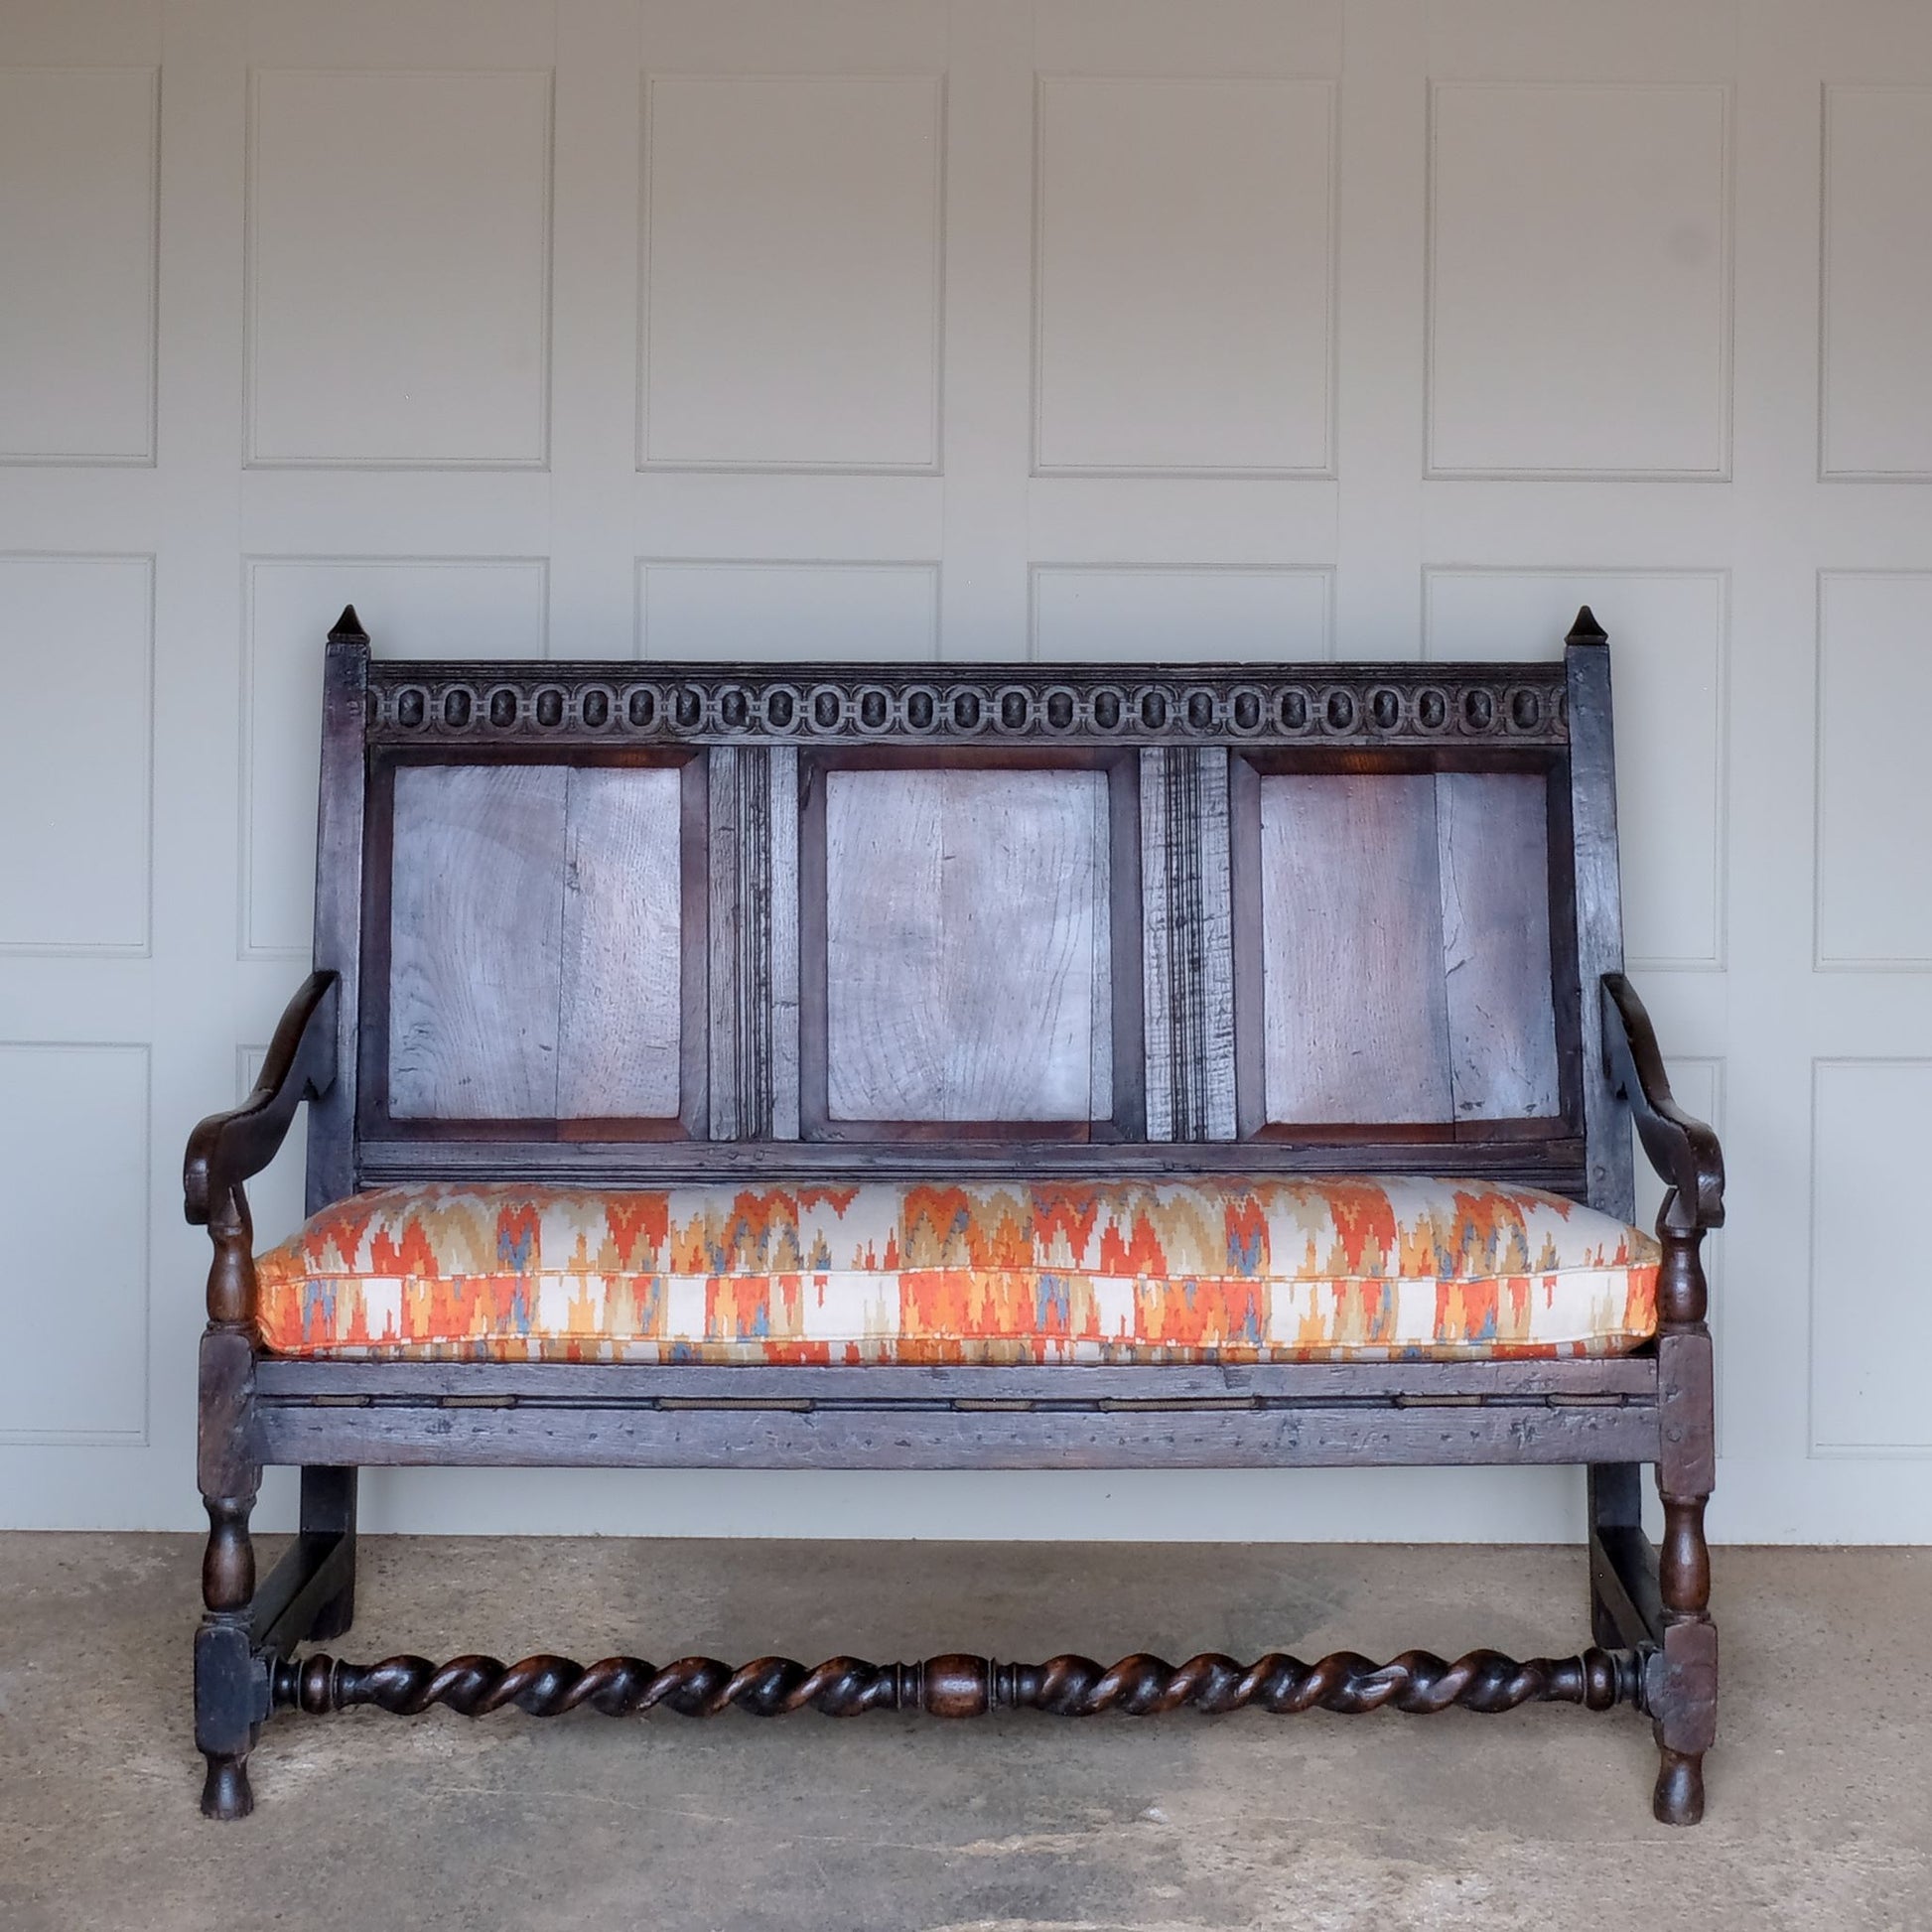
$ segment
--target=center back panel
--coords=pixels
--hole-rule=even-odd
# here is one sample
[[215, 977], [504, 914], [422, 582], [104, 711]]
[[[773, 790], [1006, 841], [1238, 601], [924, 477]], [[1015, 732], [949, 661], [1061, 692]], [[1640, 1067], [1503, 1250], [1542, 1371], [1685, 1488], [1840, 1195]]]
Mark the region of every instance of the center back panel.
[[1079, 1136], [1116, 1113], [1115, 911], [1115, 774], [1102, 766], [896, 762], [821, 769], [802, 831], [809, 853], [803, 886], [823, 941], [808, 977], [807, 1130], [832, 1137], [876, 1138], [896, 1125], [916, 1133], [951, 1127]]

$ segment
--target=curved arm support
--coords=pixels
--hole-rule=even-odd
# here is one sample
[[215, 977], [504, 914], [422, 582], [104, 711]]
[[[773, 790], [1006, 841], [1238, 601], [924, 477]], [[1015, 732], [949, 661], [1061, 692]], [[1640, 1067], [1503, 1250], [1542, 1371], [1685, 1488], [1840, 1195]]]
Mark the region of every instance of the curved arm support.
[[338, 1045], [337, 974], [332, 971], [311, 974], [282, 1015], [254, 1088], [239, 1108], [203, 1119], [190, 1136], [184, 1166], [185, 1212], [190, 1223], [202, 1226], [234, 1189], [269, 1164], [285, 1138], [299, 1103], [324, 1096], [335, 1082]]
[[1602, 976], [1603, 1047], [1607, 1074], [1632, 1107], [1639, 1139], [1655, 1170], [1674, 1190], [1665, 1215], [1675, 1218], [1691, 1213], [1685, 1231], [1717, 1228], [1724, 1224], [1725, 1160], [1714, 1129], [1684, 1112], [1674, 1101], [1652, 1024], [1639, 997], [1622, 973]]

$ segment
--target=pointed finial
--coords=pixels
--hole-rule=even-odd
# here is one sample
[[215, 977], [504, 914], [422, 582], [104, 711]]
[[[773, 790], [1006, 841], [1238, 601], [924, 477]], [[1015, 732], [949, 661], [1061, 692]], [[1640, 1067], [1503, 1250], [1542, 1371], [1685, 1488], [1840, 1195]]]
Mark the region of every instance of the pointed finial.
[[1580, 608], [1576, 619], [1565, 640], [1567, 645], [1604, 645], [1609, 638], [1587, 604]]
[[330, 641], [348, 640], [367, 642], [368, 637], [352, 604], [346, 606], [329, 634]]

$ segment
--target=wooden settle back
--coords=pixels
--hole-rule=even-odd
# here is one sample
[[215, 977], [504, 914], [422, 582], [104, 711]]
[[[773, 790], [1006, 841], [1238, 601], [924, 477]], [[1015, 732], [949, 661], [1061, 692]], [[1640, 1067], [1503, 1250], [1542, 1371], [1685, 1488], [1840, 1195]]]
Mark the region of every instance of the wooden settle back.
[[315, 959], [342, 976], [343, 1074], [311, 1118], [309, 1207], [384, 1182], [467, 1177], [606, 1183], [915, 1173], [1427, 1172], [1527, 1180], [1629, 1214], [1629, 1112], [1601, 1071], [1597, 980], [1621, 965], [1607, 649], [1587, 611], [1551, 663], [1315, 665], [717, 665], [379, 660], [348, 611], [328, 642]]

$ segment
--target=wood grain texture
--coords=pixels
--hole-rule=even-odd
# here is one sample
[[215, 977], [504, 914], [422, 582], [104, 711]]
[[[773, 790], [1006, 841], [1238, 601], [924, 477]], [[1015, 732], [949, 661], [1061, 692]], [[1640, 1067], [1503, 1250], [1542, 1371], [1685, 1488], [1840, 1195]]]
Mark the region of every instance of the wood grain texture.
[[403, 766], [395, 780], [389, 1074], [390, 1111], [395, 1118], [527, 1119], [556, 1117], [568, 774], [562, 765]]
[[1717, 1228], [1725, 1224], [1725, 1171], [1721, 1145], [1711, 1126], [1687, 1114], [1675, 1101], [1654, 1028], [1642, 1001], [1622, 973], [1606, 974], [1601, 983], [1601, 1013], [1607, 1065], [1633, 1117], [1637, 1134], [1653, 1170], [1669, 1188], [1668, 1218], [1677, 1227]]
[[422, 1362], [269, 1357], [256, 1363], [255, 1390], [261, 1400], [370, 1396], [388, 1399], [491, 1398], [626, 1401], [789, 1401], [918, 1403], [989, 1399], [1077, 1404], [1260, 1398], [1311, 1402], [1476, 1397], [1519, 1404], [1548, 1398], [1658, 1397], [1658, 1362], [1648, 1356], [1528, 1358], [1462, 1362], [1414, 1360], [1292, 1363], [930, 1365], [594, 1363], [459, 1361]]
[[299, 1541], [310, 1544], [323, 1540], [333, 1545], [336, 1588], [318, 1594], [313, 1616], [294, 1615], [290, 1621], [304, 1632], [323, 1639], [344, 1634], [353, 1622], [355, 1562], [358, 1531], [358, 1471], [353, 1467], [304, 1467], [299, 1482]]
[[1265, 1408], [1126, 1411], [923, 1411], [559, 1407], [454, 1408], [404, 1405], [351, 1408], [260, 1405], [255, 1413], [257, 1449], [266, 1462], [518, 1466], [890, 1468], [1194, 1467], [1578, 1463], [1640, 1459], [1657, 1451], [1657, 1412], [1651, 1407]]
[[709, 1132], [712, 1140], [796, 1140], [799, 1130], [799, 909], [797, 754], [792, 748], [758, 746], [714, 748], [708, 755], [709, 812]]
[[1603, 975], [1623, 970], [1623, 952], [1609, 649], [1586, 608], [1567, 643], [1565, 655], [1571, 746], [1569, 767], [1576, 928], [1576, 965], [1581, 997], [1576, 1010], [1581, 1037], [1583, 1104], [1587, 1129], [1589, 1205], [1628, 1221], [1634, 1212], [1634, 1158], [1629, 1111], [1606, 1067], [1598, 990]]
[[617, 744], [692, 747], [766, 741], [804, 747], [1055, 748], [1241, 745], [1247, 748], [1465, 751], [1568, 744], [1561, 668], [1549, 663], [1070, 663], [881, 661], [650, 662], [375, 659], [370, 670], [368, 737], [378, 747], [467, 749], [537, 741], [552, 749], [604, 751]]
[[358, 1171], [365, 1184], [396, 1184], [459, 1176], [472, 1181], [543, 1179], [556, 1184], [629, 1186], [699, 1183], [735, 1177], [751, 1183], [848, 1179], [858, 1175], [982, 1177], [1205, 1174], [1453, 1173], [1539, 1187], [1581, 1199], [1583, 1191], [1583, 1143], [1567, 1136], [1457, 1138], [1451, 1122], [1405, 1129], [1352, 1132], [1317, 1139], [1179, 1143], [1058, 1139], [1023, 1140], [962, 1132], [870, 1141], [707, 1142], [695, 1147], [674, 1141], [460, 1137], [365, 1139], [360, 1145]]
[[1231, 880], [1231, 933], [1237, 1140], [1249, 1141], [1267, 1127], [1265, 1078], [1266, 1017], [1264, 977], [1265, 943], [1262, 919], [1262, 870], [1260, 820], [1260, 774], [1251, 758], [1229, 755], [1229, 835]]
[[1109, 978], [1109, 824], [1106, 774], [1087, 770], [904, 770], [828, 772], [826, 780], [827, 1088], [830, 1117], [850, 1121], [1086, 1121], [1112, 1113], [1112, 1043]]
[[254, 1086], [239, 1107], [204, 1119], [191, 1134], [183, 1167], [185, 1212], [191, 1224], [204, 1225], [221, 1211], [241, 1184], [264, 1170], [280, 1149], [302, 1101], [321, 1102], [336, 1079], [339, 1047], [339, 978], [331, 972], [316, 972], [309, 977], [285, 1011], [266, 1051]]
[[1113, 1123], [1115, 1135], [1129, 1142], [1144, 1141], [1147, 1133], [1145, 989], [1142, 970], [1143, 863], [1138, 754], [1120, 756], [1108, 768], [1110, 882], [1108, 935]]
[[345, 611], [327, 643], [325, 656], [313, 959], [318, 970], [333, 971], [338, 979], [338, 1042], [335, 1085], [311, 1109], [308, 1134], [305, 1213], [313, 1213], [354, 1190], [354, 1132], [358, 1097], [364, 818], [366, 789], [365, 718], [370, 645], [351, 607]]
[[669, 1117], [678, 1114], [680, 1098], [680, 775], [675, 768], [574, 768], [567, 773], [561, 978], [555, 1112], [558, 1118]]
[[1236, 1132], [1232, 880], [1229, 835], [1228, 756], [1224, 747], [1153, 749], [1141, 753], [1141, 819], [1147, 1133], [1150, 1140], [1196, 1142], [1233, 1140]]
[[1644, 1660], [1633, 1650], [1519, 1660], [1485, 1647], [1452, 1661], [1414, 1648], [1381, 1664], [1352, 1651], [1309, 1661], [1274, 1651], [1245, 1664], [1221, 1653], [1196, 1654], [1177, 1666], [1142, 1650], [1110, 1663], [1064, 1651], [1045, 1663], [1006, 1662], [964, 1652], [880, 1664], [845, 1653], [810, 1665], [769, 1653], [736, 1666], [716, 1658], [690, 1654], [661, 1666], [631, 1655], [609, 1655], [586, 1664], [546, 1651], [510, 1663], [474, 1653], [440, 1662], [410, 1653], [361, 1664], [314, 1651], [297, 1668], [277, 1656], [270, 1670], [270, 1709], [318, 1716], [360, 1706], [410, 1718], [438, 1706], [475, 1719], [511, 1707], [540, 1719], [587, 1711], [621, 1720], [660, 1708], [703, 1720], [735, 1709], [763, 1720], [808, 1710], [839, 1720], [875, 1710], [915, 1712], [952, 1722], [1027, 1708], [1076, 1721], [1118, 1710], [1138, 1719], [1188, 1708], [1219, 1717], [1248, 1707], [1283, 1716], [1317, 1709], [1341, 1715], [1390, 1710], [1425, 1716], [1455, 1708], [1493, 1715], [1533, 1702], [1566, 1702], [1601, 1712], [1642, 1701]]
[[392, 870], [389, 1081], [391, 1114], [398, 1119], [660, 1119], [678, 1115], [682, 1082], [680, 777], [670, 766], [580, 768], [548, 765], [405, 766], [396, 773]]
[[[1698, 1207], [1667, 1214], [1656, 1352], [1628, 1359], [983, 1368], [311, 1361], [258, 1358], [250, 1332], [252, 1250], [238, 1187], [214, 1215], [200, 1475], [210, 1523], [196, 1698], [211, 1813], [247, 1810], [246, 1756], [289, 1649], [351, 1615], [358, 1465], [881, 1468], [1229, 1467], [1567, 1463], [1591, 1467], [1592, 1610], [1600, 1630], [1655, 1654], [1562, 1679], [1601, 1704], [1641, 1692], [1659, 1732], [1658, 1816], [1691, 1823], [1715, 1724], [1716, 1652], [1703, 1516], [1715, 1465], [1700, 1231], [1721, 1213], [1721, 1161], [1670, 1103], [1640, 1007], [1615, 978], [1607, 1023], [1594, 996], [1618, 951], [1607, 673], [1594, 626], [1580, 621], [1566, 676], [1579, 732], [1573, 764], [1554, 673], [1528, 666], [1099, 669], [1066, 682], [1004, 666], [875, 677], [863, 668], [618, 676], [611, 665], [390, 666], [352, 703], [362, 646], [345, 624], [331, 661], [318, 941], [369, 962], [361, 1007], [363, 1103], [319, 1171], [324, 1180], [755, 1186], [892, 1176], [1433, 1173], [1527, 1181], [1627, 1211], [1630, 1113], [1597, 1053], [1608, 1023], [1650, 1151], [1688, 1169]], [[577, 1667], [551, 1658], [478, 1672], [403, 1661], [362, 1673], [386, 1709], [585, 1700]], [[249, 1514], [262, 1461], [304, 1466], [302, 1537], [254, 1602]], [[783, 1140], [787, 993], [811, 1051], [798, 1057], [811, 1142]], [[1491, 1656], [1419, 1672], [1431, 1701], [1468, 1665], [1470, 1686], [1544, 1670]], [[1657, 1463], [1666, 1537], [1654, 1562], [1642, 1539], [1633, 1465]], [[935, 1710], [978, 1709], [974, 1659], [942, 1659]], [[1072, 1658], [1094, 1702], [1125, 1701], [1134, 1658], [1106, 1673]], [[872, 1121], [827, 1135], [826, 1067]], [[756, 1710], [807, 1695], [756, 1666], [742, 1700]], [[350, 1679], [313, 1658], [300, 1701], [319, 1710]], [[1361, 1675], [1381, 1697], [1403, 1660]]]
[[301, 1533], [256, 1592], [251, 1609], [251, 1626], [257, 1650], [288, 1657], [304, 1639], [326, 1640], [344, 1633], [349, 1625], [339, 1608], [346, 1591], [352, 1594], [356, 1544], [353, 1532], [333, 1534]]
[[1548, 1118], [1560, 1113], [1550, 934], [1550, 871], [1544, 777], [1539, 773], [1443, 772], [1435, 777], [1451, 1097], [1457, 1120]]
[[1266, 1109], [1272, 1123], [1415, 1123], [1452, 1119], [1435, 782], [1429, 773], [1269, 775], [1260, 783]]

